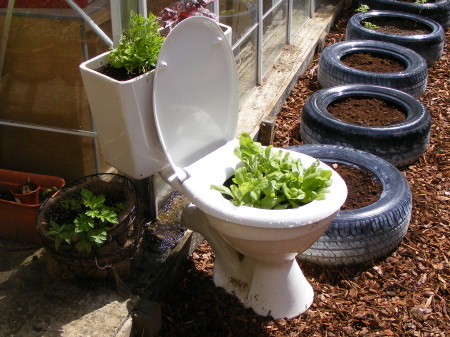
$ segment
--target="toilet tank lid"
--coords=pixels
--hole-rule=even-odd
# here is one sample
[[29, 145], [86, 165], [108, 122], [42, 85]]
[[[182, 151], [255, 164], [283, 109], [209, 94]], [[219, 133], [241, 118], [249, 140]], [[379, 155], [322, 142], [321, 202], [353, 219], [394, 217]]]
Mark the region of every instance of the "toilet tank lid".
[[183, 169], [223, 145], [236, 136], [239, 104], [239, 94], [236, 65], [232, 50], [219, 26], [213, 20], [203, 17], [191, 17], [179, 23], [169, 34], [165, 40], [161, 49], [155, 73], [153, 95], [155, 123], [162, 146], [170, 164], [176, 173], [180, 171], [179, 177], [182, 181], [187, 177], [181, 177]]

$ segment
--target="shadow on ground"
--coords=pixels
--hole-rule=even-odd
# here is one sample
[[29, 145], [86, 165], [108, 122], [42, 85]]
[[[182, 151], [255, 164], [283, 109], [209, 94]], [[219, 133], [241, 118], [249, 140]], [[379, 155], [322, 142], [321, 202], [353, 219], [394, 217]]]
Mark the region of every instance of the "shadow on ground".
[[[14, 251], [9, 251], [3, 246], [2, 253], [2, 261], [0, 265], [0, 325], [0, 336], [61, 336], [63, 332], [65, 336], [79, 336], [86, 332], [93, 336], [90, 332], [89, 325], [94, 324], [113, 331], [122, 325], [123, 315], [127, 315], [129, 306], [133, 303], [133, 297], [123, 297], [113, 290], [108, 282], [68, 282], [60, 280], [51, 279], [46, 271], [45, 256], [45, 250], [28, 247], [16, 247]], [[98, 336], [102, 336], [102, 329], [98, 329]]]

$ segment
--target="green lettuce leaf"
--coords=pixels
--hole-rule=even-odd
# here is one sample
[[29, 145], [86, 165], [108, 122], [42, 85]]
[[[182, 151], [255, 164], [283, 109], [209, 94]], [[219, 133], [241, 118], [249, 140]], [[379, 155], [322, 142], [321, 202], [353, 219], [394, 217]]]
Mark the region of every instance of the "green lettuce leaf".
[[229, 187], [221, 185], [212, 185], [211, 188], [231, 198], [231, 202], [237, 206], [243, 205], [267, 209], [274, 209], [295, 208], [315, 200], [325, 199], [328, 188], [331, 184], [331, 171], [319, 168], [319, 160], [315, 161], [311, 166], [305, 169], [301, 161], [292, 157], [289, 152], [275, 151], [272, 146], [262, 147], [260, 143], [256, 142], [247, 134], [243, 133], [239, 140], [239, 146], [234, 150], [234, 154], [242, 161], [243, 166], [236, 169], [235, 174]]

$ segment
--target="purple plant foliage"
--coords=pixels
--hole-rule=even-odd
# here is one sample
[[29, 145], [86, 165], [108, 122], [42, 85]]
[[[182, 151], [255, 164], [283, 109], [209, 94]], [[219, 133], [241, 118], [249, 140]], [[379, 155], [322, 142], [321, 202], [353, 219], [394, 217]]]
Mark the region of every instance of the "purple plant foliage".
[[158, 15], [158, 20], [160, 21], [163, 28], [169, 27], [171, 29], [177, 24], [183, 20], [189, 17], [196, 16], [204, 16], [213, 19], [214, 21], [218, 21], [218, 17], [208, 9], [205, 7], [210, 3], [215, 0], [191, 0], [184, 2], [183, 1], [175, 2], [171, 7], [167, 7], [162, 10]]

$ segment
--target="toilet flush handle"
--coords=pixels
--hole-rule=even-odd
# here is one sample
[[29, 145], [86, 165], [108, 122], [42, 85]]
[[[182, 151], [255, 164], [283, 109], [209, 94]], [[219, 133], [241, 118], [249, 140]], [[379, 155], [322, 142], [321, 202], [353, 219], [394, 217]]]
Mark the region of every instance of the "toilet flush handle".
[[163, 61], [160, 61], [158, 64], [158, 68], [161, 69], [166, 69], [168, 65], [167, 62]]

